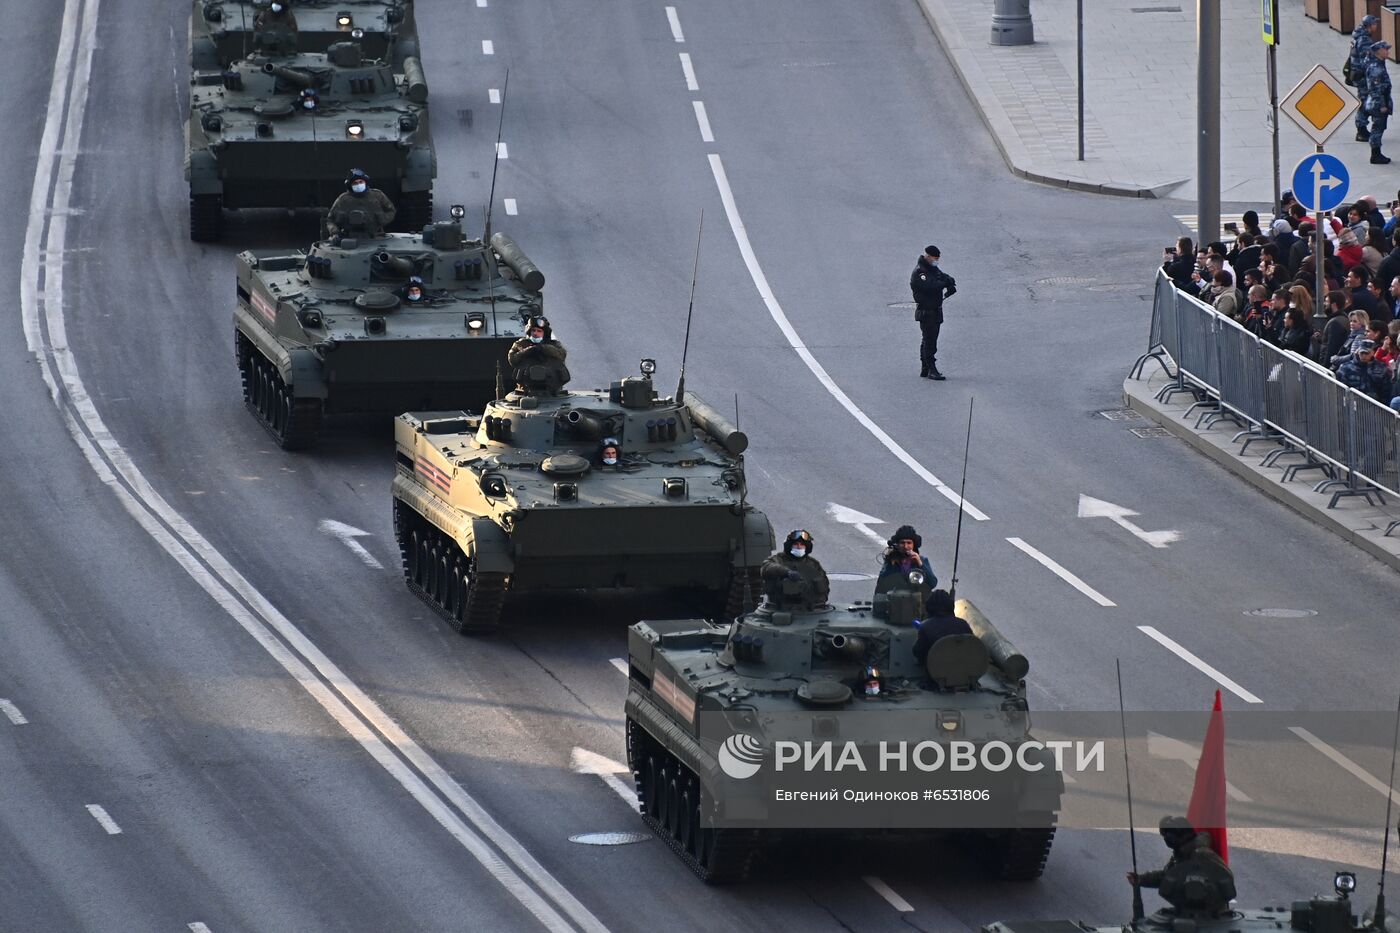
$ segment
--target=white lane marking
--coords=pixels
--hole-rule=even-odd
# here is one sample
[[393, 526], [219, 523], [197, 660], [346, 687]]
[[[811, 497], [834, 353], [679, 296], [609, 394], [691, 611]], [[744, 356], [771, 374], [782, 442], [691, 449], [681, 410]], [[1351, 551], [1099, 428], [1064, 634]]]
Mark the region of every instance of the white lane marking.
[[96, 804], [87, 804], [86, 809], [106, 832], [110, 835], [122, 834], [122, 830], [108, 813], [103, 806]]
[[899, 912], [912, 912], [916, 909], [891, 888], [887, 883], [875, 876], [864, 876], [863, 880], [877, 893]]
[[696, 76], [690, 54], [687, 52], [680, 52], [679, 57], [686, 84], [687, 90], [693, 92], [699, 90], [698, 82]]
[[[192, 922], [186, 926], [193, 933], [211, 933], [210, 927], [202, 922]], [[478, 0], [479, 5], [485, 6], [485, 0]]]
[[1388, 795], [1394, 803], [1400, 804], [1400, 793], [1372, 775], [1339, 751], [1304, 728], [1293, 726], [1289, 730], [1339, 766], [1382, 795]]
[[512, 198], [504, 198], [503, 202], [506, 213], [510, 216], [514, 216], [517, 215], [518, 211], [516, 199]]
[[488, 0], [476, 0], [476, 6], [479, 8], [486, 8], [488, 5]]
[[1058, 576], [1084, 595], [1104, 607], [1113, 607], [1117, 605], [1055, 561], [1018, 537], [1007, 537], [1007, 541]]
[[610, 664], [620, 672], [624, 677], [630, 677], [630, 671], [628, 662], [622, 658], [610, 658]]
[[665, 10], [674, 40], [678, 43], [682, 43], [685, 41], [679, 20], [676, 8], [673, 6], [667, 6]]
[[1139, 630], [1171, 651], [1213, 680], [1222, 687], [1228, 690], [1247, 703], [1256, 704], [1262, 703], [1262, 700], [1167, 636], [1151, 626], [1138, 626]]
[[13, 702], [7, 699], [0, 699], [0, 711], [11, 721], [13, 725], [20, 726], [28, 723], [27, 719]]
[[801, 340], [771, 289], [750, 242], [719, 155], [710, 153], [709, 159], [730, 227], [749, 273], [770, 315], [784, 335], [789, 345], [833, 398], [885, 447], [918, 476], [955, 504], [960, 505], [968, 516], [979, 521], [988, 520], [988, 516], [968, 502], [921, 464], [856, 405], [834, 380]]
[[482, 40], [482, 54], [487, 56], [494, 55], [494, 44], [492, 40], [486, 39], [488, 40]]
[[[50, 253], [63, 256], [71, 191], [88, 92], [100, 0], [66, 0], [31, 199], [31, 212], [24, 245], [20, 293], [25, 338], [68, 431], [96, 474], [144, 530], [302, 686], [441, 825], [451, 833], [503, 887], [551, 931], [606, 933], [604, 925], [403, 731], [401, 727], [344, 674], [154, 490], [101, 419], [85, 387], [66, 342], [61, 263], [42, 265], [37, 258]], [[45, 275], [43, 291], [38, 284], [41, 269]]]
[[872, 524], [885, 524], [885, 521], [833, 502], [828, 502], [827, 507], [827, 514], [838, 523], [851, 525], [878, 545], [884, 547], [887, 543], [886, 539], [868, 526]]
[[493, 104], [501, 104], [501, 96], [500, 89], [496, 88], [490, 88], [488, 91], [489, 102]]
[[325, 519], [318, 524], [321, 531], [338, 539], [365, 564], [374, 569], [384, 569], [382, 564], [365, 548], [354, 538], [369, 536], [370, 533], [349, 525], [333, 520]]
[[714, 136], [708, 118], [703, 101], [694, 101], [693, 105], [703, 142], [714, 142]]
[[504, 142], [499, 142], [497, 145], [497, 155], [499, 159], [504, 160], [509, 158], [508, 144]]
[[576, 773], [596, 775], [635, 811], [640, 813], [640, 803], [632, 786], [617, 775], [631, 773], [627, 766], [601, 755], [576, 746], [571, 752], [570, 769]]
[[[1199, 748], [1187, 742], [1168, 736], [1149, 731], [1147, 738], [1147, 746], [1149, 756], [1165, 760], [1182, 762], [1194, 772], [1198, 767], [1200, 756]], [[1226, 780], [1226, 793], [1232, 799], [1241, 803], [1252, 803], [1252, 799], [1232, 783]]]
[[1166, 548], [1171, 543], [1181, 540], [1182, 534], [1176, 530], [1166, 530], [1148, 531], [1128, 520], [1128, 517], [1139, 515], [1136, 511], [1116, 504], [1081, 494], [1078, 499], [1078, 518], [1107, 518], [1154, 548]]

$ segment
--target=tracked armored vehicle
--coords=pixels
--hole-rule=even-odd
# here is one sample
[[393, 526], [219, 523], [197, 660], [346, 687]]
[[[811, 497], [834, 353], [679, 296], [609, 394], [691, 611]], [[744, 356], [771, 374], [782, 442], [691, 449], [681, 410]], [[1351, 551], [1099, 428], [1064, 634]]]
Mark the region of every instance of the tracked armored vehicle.
[[221, 73], [195, 75], [191, 96], [191, 117], [187, 126], [186, 176], [190, 194], [190, 237], [199, 242], [219, 239], [226, 208], [327, 208], [342, 191], [348, 170], [361, 167], [397, 206], [395, 229], [417, 231], [430, 221], [436, 162], [428, 121], [427, 86], [417, 58], [406, 58], [401, 76], [383, 61], [364, 58], [357, 42], [335, 42], [326, 52], [273, 56], [258, 53], [237, 62]]
[[[802, 599], [795, 580], [766, 581], [763, 604], [726, 626], [699, 620], [639, 622], [629, 629], [629, 686], [625, 709], [627, 753], [645, 822], [707, 883], [742, 880], [757, 853], [785, 840], [835, 835], [838, 840], [875, 835], [956, 832], [988, 863], [990, 874], [1014, 881], [1039, 877], [1050, 850], [1064, 784], [1062, 774], [1048, 766], [1029, 773], [939, 775], [935, 783], [904, 785], [904, 776], [876, 770], [873, 749], [959, 741], [979, 746], [995, 741], [1016, 748], [1030, 739], [1025, 683], [1028, 662], [968, 601], [958, 601], [955, 611], [975, 632], [937, 639], [921, 665], [913, 652], [928, 587], [917, 570], [907, 578], [885, 578], [873, 601], [837, 608]], [[865, 788], [918, 801], [931, 785], [970, 803], [962, 811], [944, 810], [921, 823], [908, 817], [917, 803], [898, 803], [894, 825], [864, 809], [779, 812], [782, 792], [804, 785], [777, 761], [780, 745], [810, 750], [828, 741], [868, 763]], [[812, 774], [814, 800], [843, 800], [842, 774]]]
[[1355, 875], [1350, 872], [1338, 872], [1334, 880], [1335, 896], [1312, 895], [1309, 899], [1293, 901], [1288, 910], [1280, 906], [1251, 909], [1230, 909], [1216, 916], [1199, 916], [1188, 910], [1167, 908], [1133, 921], [1103, 925], [1071, 920], [997, 922], [981, 927], [982, 933], [1276, 933], [1281, 930], [1301, 931], [1305, 933], [1397, 933], [1400, 929], [1400, 917], [1386, 911], [1380, 920], [1376, 911], [1359, 911], [1359, 906], [1349, 898], [1356, 885]]
[[[543, 275], [508, 236], [497, 232], [488, 243], [462, 235], [460, 207], [453, 207], [453, 219], [432, 224], [419, 233], [355, 238], [345, 235], [316, 242], [308, 251], [244, 251], [237, 257], [237, 304], [234, 314], [236, 356], [248, 408], [285, 449], [305, 448], [313, 442], [324, 413], [379, 412], [479, 406], [496, 395], [496, 380], [512, 343], [525, 333], [525, 322], [542, 308]], [[405, 299], [411, 277], [421, 278], [422, 301], [415, 303]]]
[[[408, 586], [461, 633], [483, 633], [497, 629], [508, 593], [613, 589], [692, 593], [699, 613], [719, 617], [741, 611], [746, 590], [751, 593], [757, 567], [773, 545], [768, 518], [746, 503], [742, 459], [748, 438], [714, 410], [688, 393], [682, 400], [658, 396], [646, 368], [643, 375], [614, 382], [608, 390], [575, 392], [513, 391], [476, 414], [450, 412], [402, 414], [395, 423], [397, 466], [393, 489], [395, 528]], [[602, 462], [607, 440], [618, 454], [615, 466]]]
[[[366, 57], [385, 60], [401, 72], [405, 58], [419, 56], [418, 37], [412, 0], [296, 0], [291, 9], [297, 25], [295, 52], [325, 52], [330, 45], [353, 37], [357, 38]], [[258, 16], [267, 6], [266, 0], [194, 0], [190, 27], [189, 50], [191, 67], [194, 72], [218, 72], [258, 49], [254, 26]]]

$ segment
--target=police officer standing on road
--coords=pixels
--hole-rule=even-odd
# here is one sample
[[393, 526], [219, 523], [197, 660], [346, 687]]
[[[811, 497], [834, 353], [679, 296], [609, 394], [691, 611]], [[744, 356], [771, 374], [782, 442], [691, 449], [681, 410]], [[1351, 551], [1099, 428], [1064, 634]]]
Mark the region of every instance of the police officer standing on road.
[[1370, 136], [1367, 113], [1364, 103], [1367, 94], [1366, 73], [1371, 57], [1370, 52], [1372, 43], [1380, 38], [1380, 18], [1374, 15], [1367, 15], [1353, 31], [1351, 48], [1348, 61], [1349, 73], [1348, 83], [1355, 87], [1358, 98], [1363, 102], [1363, 106], [1357, 109], [1354, 120], [1357, 131], [1356, 141], [1368, 141]]
[[941, 381], [945, 379], [936, 366], [937, 341], [943, 321], [943, 301], [957, 292], [954, 279], [939, 268], [940, 251], [936, 246], [930, 244], [919, 258], [909, 281], [916, 307], [915, 318], [920, 324], [922, 332], [920, 377]]
[[1371, 44], [1371, 55], [1367, 64], [1364, 105], [1371, 122], [1369, 138], [1371, 149], [1370, 164], [1389, 164], [1392, 160], [1382, 154], [1381, 147], [1383, 134], [1387, 126], [1388, 118], [1393, 109], [1390, 80], [1385, 62], [1391, 45], [1383, 40]]
[[370, 179], [367, 173], [359, 168], [353, 168], [345, 180], [346, 191], [337, 197], [327, 214], [327, 228], [330, 235], [335, 236], [348, 229], [352, 212], [363, 212], [363, 220], [369, 236], [380, 236], [396, 215], [396, 209], [391, 200], [379, 189], [370, 187]]

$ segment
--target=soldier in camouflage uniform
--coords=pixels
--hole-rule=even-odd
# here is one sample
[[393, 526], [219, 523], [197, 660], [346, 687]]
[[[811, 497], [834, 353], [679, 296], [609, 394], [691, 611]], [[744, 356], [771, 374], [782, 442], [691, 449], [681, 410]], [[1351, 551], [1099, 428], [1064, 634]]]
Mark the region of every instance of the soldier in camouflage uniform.
[[1159, 895], [1172, 906], [1179, 917], [1204, 919], [1217, 916], [1229, 909], [1229, 903], [1236, 895], [1233, 872], [1213, 849], [1211, 835], [1198, 832], [1184, 816], [1167, 816], [1161, 820], [1159, 828], [1164, 841], [1173, 851], [1166, 866], [1160, 871], [1145, 872], [1139, 875], [1129, 872], [1127, 877], [1130, 884], [1158, 889]]
[[275, 0], [258, 13], [254, 21], [254, 42], [258, 49], [270, 54], [293, 54], [297, 51], [298, 24], [288, 5], [288, 0]]
[[517, 391], [528, 393], [548, 392], [557, 394], [571, 377], [564, 362], [568, 353], [560, 341], [553, 339], [552, 330], [547, 318], [541, 316], [530, 319], [527, 335], [516, 340], [508, 351], [508, 364], [514, 368]]
[[385, 227], [395, 218], [396, 209], [392, 201], [379, 189], [371, 188], [369, 176], [362, 169], [356, 168], [351, 170], [345, 181], [347, 191], [338, 196], [327, 213], [327, 228], [330, 235], [334, 237], [350, 230], [352, 212], [361, 211], [364, 215], [363, 222], [364, 230], [354, 230], [375, 238], [382, 235]]
[[1363, 101], [1363, 106], [1358, 108], [1354, 116], [1357, 141], [1368, 141], [1370, 133], [1367, 113], [1364, 104], [1366, 97], [1366, 70], [1371, 59], [1370, 50], [1372, 43], [1379, 39], [1381, 23], [1378, 16], [1367, 15], [1353, 31], [1351, 48], [1349, 53], [1350, 81], [1355, 88], [1359, 100]]
[[1387, 125], [1389, 115], [1393, 109], [1390, 80], [1385, 61], [1391, 45], [1383, 40], [1372, 44], [1366, 72], [1366, 86], [1365, 109], [1371, 121], [1371, 130], [1369, 136], [1372, 164], [1388, 164], [1392, 161], [1381, 152], [1382, 137]]
[[771, 556], [762, 564], [761, 573], [765, 595], [771, 604], [778, 607], [813, 609], [826, 605], [829, 594], [829, 580], [823, 567], [811, 555], [814, 543], [811, 534], [804, 530], [794, 530], [785, 539], [782, 551]]

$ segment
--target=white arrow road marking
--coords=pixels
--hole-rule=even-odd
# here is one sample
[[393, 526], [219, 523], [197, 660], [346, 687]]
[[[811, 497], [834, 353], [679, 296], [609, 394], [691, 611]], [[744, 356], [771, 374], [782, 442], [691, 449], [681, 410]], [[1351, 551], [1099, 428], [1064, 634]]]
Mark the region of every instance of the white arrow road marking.
[[384, 569], [382, 564], [354, 538], [369, 536], [371, 533], [337, 521], [326, 519], [319, 522], [319, 527], [323, 532], [339, 539], [365, 564], [374, 569]]
[[1078, 518], [1107, 518], [1125, 529], [1154, 548], [1165, 548], [1171, 543], [1181, 540], [1182, 534], [1175, 530], [1147, 531], [1129, 521], [1127, 517], [1139, 515], [1138, 512], [1116, 504], [1081, 494], [1078, 503]]
[[916, 909], [910, 904], [881, 879], [874, 876], [864, 876], [863, 880], [884, 899], [899, 912], [912, 912]]
[[1388, 794], [1393, 802], [1400, 804], [1400, 793], [1386, 785], [1339, 751], [1303, 727], [1288, 727], [1290, 731], [1306, 742], [1345, 770], [1382, 795]]
[[[1147, 745], [1149, 755], [1158, 759], [1180, 761], [1194, 770], [1198, 765], [1200, 754], [1198, 749], [1189, 743], [1175, 738], [1149, 732]], [[1226, 785], [1227, 796], [1238, 802], [1245, 803], [1252, 802], [1252, 799], [1227, 780]]]
[[1262, 700], [1167, 636], [1151, 626], [1138, 626], [1139, 630], [1175, 654], [1247, 703], [1258, 704], [1263, 702]]
[[118, 825], [101, 805], [93, 804], [88, 804], [86, 809], [109, 835], [114, 835], [121, 834], [122, 830]]
[[870, 516], [851, 508], [830, 501], [827, 505], [827, 514], [838, 523], [851, 525], [882, 547], [887, 543], [881, 535], [871, 529], [868, 525], [877, 524], [885, 524], [884, 520]]
[[620, 773], [630, 774], [630, 770], [624, 765], [599, 754], [575, 746], [571, 753], [570, 769], [575, 773], [596, 775], [635, 811], [640, 813], [640, 806], [634, 788], [617, 776]]

